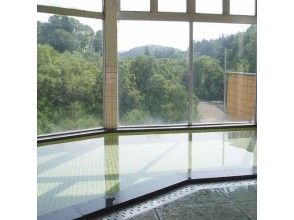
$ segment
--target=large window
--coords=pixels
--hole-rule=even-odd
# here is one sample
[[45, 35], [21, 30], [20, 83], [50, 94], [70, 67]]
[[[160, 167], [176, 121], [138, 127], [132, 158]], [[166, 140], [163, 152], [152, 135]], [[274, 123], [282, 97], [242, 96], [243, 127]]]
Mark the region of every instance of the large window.
[[[195, 11], [187, 10], [187, 0], [122, 0], [118, 1], [88, 0], [67, 0], [63, 1], [51, 0], [38, 0], [38, 135], [67, 132], [104, 127], [110, 129], [122, 126], [204, 124], [208, 123], [219, 124], [235, 122], [255, 122], [256, 108], [256, 29], [255, 0], [230, 0], [230, 4], [223, 6], [223, 0], [195, 0]], [[109, 56], [103, 57], [104, 48]], [[103, 34], [102, 26], [108, 30]], [[102, 42], [104, 34], [107, 41]], [[116, 10], [116, 16], [111, 15]], [[225, 10], [226, 15], [221, 14]]]
[[118, 28], [119, 76], [119, 113], [120, 125], [150, 125], [187, 123], [189, 104], [189, 94], [187, 86], [187, 64], [188, 32], [188, 23], [184, 22], [161, 22], [139, 21], [120, 21]]
[[38, 58], [37, 70], [38, 90], [38, 134], [46, 134], [98, 127], [102, 126], [103, 76], [102, 23], [100, 20], [56, 15], [39, 13], [37, 26], [38, 42], [37, 50]]
[[255, 121], [256, 103], [256, 25], [231, 24], [209, 23], [194, 23], [194, 54], [193, 63], [194, 89], [193, 93], [198, 99], [197, 113], [192, 120], [196, 123], [215, 123], [243, 121]]

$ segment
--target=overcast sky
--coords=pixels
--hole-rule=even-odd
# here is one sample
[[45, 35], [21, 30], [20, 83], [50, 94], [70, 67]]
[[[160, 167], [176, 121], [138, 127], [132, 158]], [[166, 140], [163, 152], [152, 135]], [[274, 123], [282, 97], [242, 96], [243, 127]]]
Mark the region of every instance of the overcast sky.
[[[128, 50], [134, 47], [151, 44], [153, 44], [173, 47], [186, 50], [188, 46], [189, 27], [187, 22], [172, 22], [150, 21], [118, 21], [118, 50], [123, 51]], [[196, 23], [194, 23], [194, 40], [213, 39], [220, 37], [222, 35], [227, 35], [236, 33], [240, 31], [244, 31], [251, 25], [235, 24]], [[38, 0], [38, 4], [48, 5], [96, 11], [102, 11], [102, 0]], [[221, 13], [222, 9], [222, 0], [197, 0], [196, 11], [202, 13]], [[231, 0], [231, 12], [238, 14], [246, 13], [249, 14], [254, 14], [254, 0]], [[160, 11], [175, 11], [184, 12], [186, 9], [186, 0], [158, 0], [159, 4], [158, 7]], [[149, 0], [121, 0], [121, 10], [136, 10], [149, 11]], [[102, 21], [95, 19], [74, 17], [82, 23], [90, 26], [95, 31], [102, 29]], [[37, 20], [43, 22], [48, 21], [48, 18], [53, 14], [38, 13]]]

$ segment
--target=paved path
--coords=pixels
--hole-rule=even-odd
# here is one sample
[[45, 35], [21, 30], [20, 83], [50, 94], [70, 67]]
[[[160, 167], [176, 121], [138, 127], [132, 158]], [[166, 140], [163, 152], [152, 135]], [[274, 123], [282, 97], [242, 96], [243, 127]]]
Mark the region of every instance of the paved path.
[[218, 122], [223, 121], [223, 111], [221, 110], [222, 106], [220, 104], [212, 102], [200, 102], [198, 105], [198, 109], [200, 116], [200, 122]]

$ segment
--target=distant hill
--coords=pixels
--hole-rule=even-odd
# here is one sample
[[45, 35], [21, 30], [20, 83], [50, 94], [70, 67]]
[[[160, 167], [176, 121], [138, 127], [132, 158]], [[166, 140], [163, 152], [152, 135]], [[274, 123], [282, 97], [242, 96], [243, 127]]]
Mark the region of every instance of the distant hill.
[[178, 58], [186, 56], [187, 52], [176, 48], [163, 46], [157, 45], [146, 45], [144, 46], [136, 47], [131, 49], [127, 51], [120, 52], [119, 55], [120, 57], [125, 58], [132, 58], [141, 55], [147, 55], [154, 56], [157, 58]]

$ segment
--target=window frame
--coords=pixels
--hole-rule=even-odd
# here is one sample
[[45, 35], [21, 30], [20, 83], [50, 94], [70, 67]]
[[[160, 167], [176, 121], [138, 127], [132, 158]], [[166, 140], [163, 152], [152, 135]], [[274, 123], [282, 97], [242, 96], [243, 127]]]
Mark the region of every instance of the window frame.
[[[65, 8], [61, 7], [53, 6], [41, 5], [37, 5], [37, 11], [38, 13], [42, 13], [56, 15], [61, 15], [77, 17], [94, 19], [101, 20], [102, 20], [102, 30], [104, 33], [104, 17], [103, 10], [102, 12], [90, 11], [78, 9]], [[67, 138], [71, 137], [78, 136], [81, 134], [89, 134], [100, 132], [104, 130], [104, 126], [102, 124], [102, 126], [90, 128], [73, 130], [49, 133], [45, 134], [41, 134], [37, 136], [38, 142], [44, 140], [48, 140], [58, 138]], [[104, 65], [104, 46], [103, 47], [103, 67]], [[102, 0], [102, 9], [104, 8], [104, 0]], [[102, 120], [104, 117], [104, 109], [103, 111]], [[103, 82], [104, 80], [104, 70], [103, 72]], [[103, 100], [102, 107], [104, 102], [104, 101], [104, 97]], [[104, 86], [104, 81], [103, 83], [103, 88]], [[103, 98], [104, 96], [104, 91], [103, 93]], [[104, 40], [103, 43], [104, 44]]]
[[[220, 126], [237, 126], [242, 125], [252, 126], [257, 124], [257, 118], [255, 117], [254, 123], [248, 122], [230, 122], [214, 124], [193, 124], [191, 116], [192, 114], [192, 103], [193, 79], [192, 73], [193, 63], [193, 23], [196, 22], [231, 23], [240, 24], [257, 24], [257, 0], [255, 0], [255, 15], [230, 15], [230, 0], [223, 0], [223, 9], [221, 14], [197, 13], [196, 10], [196, 0], [186, 0], [187, 12], [158, 12], [158, 0], [150, 0], [150, 11], [120, 11], [120, 0], [102, 0], [102, 12], [89, 11], [85, 10], [65, 8], [61, 7], [42, 5], [37, 5], [37, 12], [80, 17], [87, 18], [92, 18], [102, 20], [103, 24], [103, 31], [104, 39], [108, 39], [106, 34], [111, 33], [116, 36], [116, 42], [111, 42], [116, 45], [114, 48], [116, 51], [110, 51], [109, 47], [105, 47], [105, 40], [103, 42], [103, 58], [104, 62], [103, 85], [103, 90], [104, 92], [107, 85], [105, 82], [106, 63], [108, 63], [109, 56], [104, 55], [109, 53], [116, 54], [116, 57], [112, 58], [116, 61], [118, 56], [117, 51], [117, 21], [122, 20], [172, 21], [189, 22], [189, 76], [190, 80], [189, 91], [189, 98], [190, 102], [188, 123], [184, 125], [173, 125], [139, 126], [120, 126], [117, 119], [113, 126], [108, 126], [108, 118], [105, 116], [109, 113], [109, 109], [104, 106], [105, 101], [107, 98], [103, 91], [103, 128], [94, 128], [76, 131], [70, 131], [53, 134], [47, 134], [38, 136], [38, 139], [43, 140], [47, 138], [62, 137], [75, 136], [103, 131], [114, 130], [132, 130], [142, 127], [142, 129], [155, 128], [159, 129], [177, 127], [181, 126], [186, 127], [201, 128], [209, 126], [215, 127]], [[115, 25], [107, 20], [111, 17], [105, 15], [111, 12], [116, 21]], [[106, 12], [105, 9], [110, 7], [112, 11]], [[104, 23], [110, 23], [114, 26], [108, 26]], [[119, 110], [117, 105], [116, 113], [118, 114]], [[118, 94], [116, 97], [118, 103]], [[111, 31], [107, 31], [107, 29], [111, 29]], [[115, 10], [116, 15], [113, 15]]]

